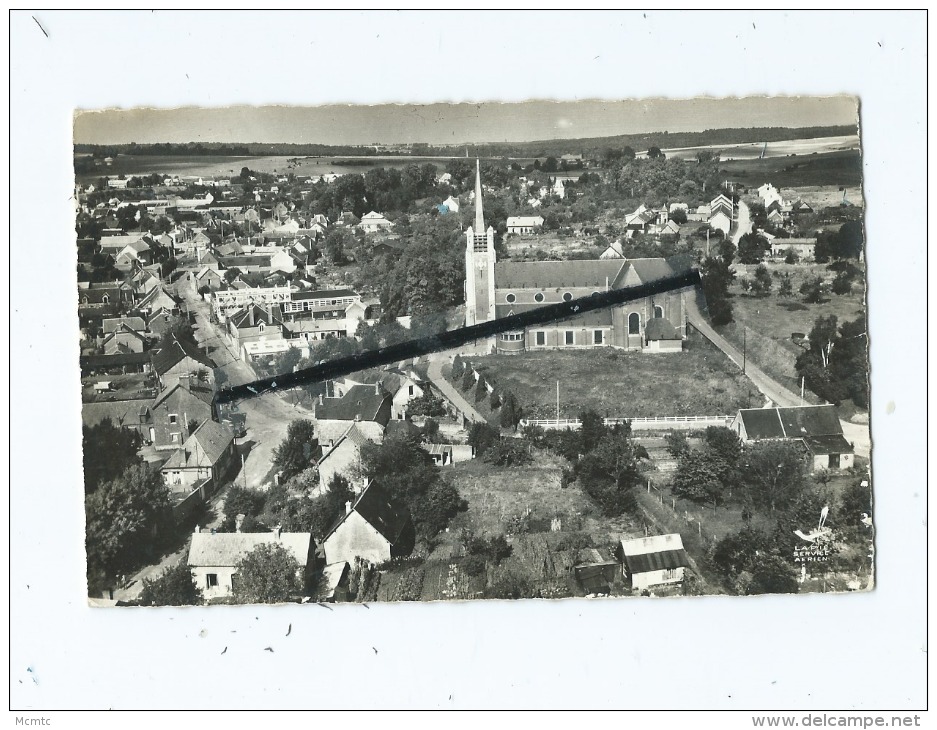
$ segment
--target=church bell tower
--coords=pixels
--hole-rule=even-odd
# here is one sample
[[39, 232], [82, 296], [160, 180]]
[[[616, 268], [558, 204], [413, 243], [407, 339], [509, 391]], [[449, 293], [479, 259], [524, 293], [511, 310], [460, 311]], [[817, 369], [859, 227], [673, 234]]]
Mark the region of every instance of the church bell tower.
[[466, 303], [465, 324], [469, 326], [495, 319], [495, 311], [494, 294], [495, 290], [494, 267], [496, 257], [494, 247], [494, 229], [490, 226], [485, 230], [480, 172], [480, 162], [476, 160], [475, 206], [475, 225], [466, 230], [466, 274], [465, 287]]

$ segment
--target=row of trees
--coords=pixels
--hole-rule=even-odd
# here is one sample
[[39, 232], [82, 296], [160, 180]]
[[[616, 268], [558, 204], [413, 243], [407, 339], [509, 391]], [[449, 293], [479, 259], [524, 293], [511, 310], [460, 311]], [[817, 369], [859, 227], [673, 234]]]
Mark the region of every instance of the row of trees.
[[869, 404], [868, 361], [868, 343], [865, 319], [861, 317], [841, 324], [835, 315], [817, 317], [808, 337], [808, 349], [797, 357], [795, 366], [799, 376], [804, 377], [806, 386], [820, 397], [835, 404], [850, 399], [859, 407], [867, 408]]

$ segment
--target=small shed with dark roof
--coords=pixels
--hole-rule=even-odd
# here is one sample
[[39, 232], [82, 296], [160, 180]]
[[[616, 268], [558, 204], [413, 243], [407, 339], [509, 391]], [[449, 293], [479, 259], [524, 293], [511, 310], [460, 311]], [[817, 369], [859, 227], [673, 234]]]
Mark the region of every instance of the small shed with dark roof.
[[686, 569], [690, 564], [679, 533], [673, 533], [664, 535], [650, 536], [642, 538], [621, 540], [618, 552], [622, 563], [622, 572], [624, 577], [630, 580], [631, 587], [636, 590], [643, 590], [656, 586], [677, 584], [683, 581]]

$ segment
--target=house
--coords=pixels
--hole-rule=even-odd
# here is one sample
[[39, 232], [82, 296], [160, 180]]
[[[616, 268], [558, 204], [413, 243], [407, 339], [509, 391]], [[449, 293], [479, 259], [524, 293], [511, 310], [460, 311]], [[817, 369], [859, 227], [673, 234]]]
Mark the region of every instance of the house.
[[791, 213], [794, 215], [809, 213], [814, 212], [814, 209], [807, 203], [801, 200], [797, 200], [791, 207]]
[[220, 289], [224, 283], [224, 277], [215, 269], [205, 266], [196, 274], [195, 279], [196, 290], [206, 286], [213, 291]]
[[449, 196], [443, 203], [449, 212], [453, 212], [457, 213], [460, 209], [460, 205], [458, 200], [452, 196]]
[[312, 589], [311, 579], [315, 565], [315, 545], [310, 533], [285, 533], [277, 529], [269, 533], [229, 533], [197, 532], [192, 537], [187, 563], [192, 572], [193, 582], [201, 589], [206, 600], [231, 596], [237, 583], [237, 564], [259, 545], [280, 545], [295, 558], [300, 567], [296, 576], [300, 579], [304, 595]]
[[[317, 496], [324, 494], [334, 477], [339, 474], [345, 476], [351, 480], [355, 469], [360, 463], [361, 448], [364, 444], [372, 441], [365, 429], [361, 428], [358, 423], [352, 422], [345, 432], [323, 455], [317, 464], [319, 479], [319, 486], [312, 492]], [[382, 439], [383, 434], [376, 440], [379, 444]]]
[[854, 466], [854, 447], [845, 438], [836, 407], [832, 405], [806, 405], [797, 407], [780, 408], [740, 409], [730, 426], [744, 443], [771, 440], [793, 441], [802, 443], [811, 458], [812, 469], [825, 469], [844, 470]]
[[227, 326], [228, 333], [236, 348], [240, 350], [244, 343], [257, 341], [280, 340], [284, 338], [282, 317], [278, 306], [268, 304], [263, 306], [251, 303], [244, 308], [235, 312], [228, 317]]
[[395, 501], [377, 481], [372, 481], [353, 502], [347, 502], [345, 512], [326, 535], [323, 541], [326, 563], [346, 562], [353, 564], [357, 557], [372, 564], [381, 564], [393, 558], [408, 555], [413, 548], [415, 537], [412, 521], [406, 509]]
[[815, 256], [817, 238], [791, 238], [787, 239], [775, 238], [769, 242], [772, 257], [782, 258], [786, 256], [789, 251], [793, 251], [801, 261], [812, 260]]
[[126, 324], [122, 324], [119, 329], [114, 330], [105, 336], [102, 344], [105, 355], [123, 354], [130, 353], [141, 353], [148, 348], [148, 340], [142, 334]]
[[128, 244], [117, 253], [115, 260], [116, 267], [120, 269], [133, 267], [135, 264], [146, 265], [152, 263], [152, 254], [151, 249], [148, 243], [142, 239], [135, 242]]
[[82, 377], [99, 374], [108, 374], [112, 375], [134, 373], [145, 373], [151, 371], [152, 352], [146, 351], [139, 353], [121, 353], [109, 355], [85, 355], [80, 357], [80, 369]]
[[721, 208], [709, 218], [709, 225], [712, 229], [721, 231], [728, 237], [732, 224], [732, 218]]
[[526, 235], [535, 233], [542, 229], [544, 221], [543, 217], [539, 216], [512, 216], [507, 218], [507, 233], [521, 235]]
[[358, 226], [366, 232], [374, 232], [388, 229], [394, 225], [381, 214], [374, 211], [371, 211], [363, 216]]
[[211, 478], [215, 487], [229, 474], [236, 461], [237, 454], [233, 434], [228, 427], [208, 418], [198, 426], [161, 468], [161, 473], [165, 482], [172, 492], [185, 492], [204, 480]]
[[133, 430], [139, 433], [143, 438], [147, 438], [149, 425], [151, 424], [152, 405], [153, 401], [147, 397], [127, 400], [86, 402], [82, 404], [81, 413], [83, 426], [92, 427], [109, 420], [113, 426]]
[[658, 586], [676, 585], [683, 581], [686, 569], [689, 565], [688, 557], [683, 545], [681, 535], [676, 533], [633, 539], [622, 539], [618, 549], [618, 556], [622, 563], [622, 574], [630, 583], [632, 590], [644, 590]]
[[193, 383], [203, 380], [210, 387], [214, 382], [214, 362], [193, 343], [172, 336], [169, 340], [162, 343], [159, 348], [153, 351], [153, 369], [157, 374], [163, 388], [168, 388], [180, 382]]
[[620, 241], [614, 241], [602, 252], [599, 257], [600, 260], [616, 259], [623, 259], [624, 257], [622, 245]]
[[330, 603], [348, 600], [349, 594], [349, 585], [350, 567], [349, 563], [343, 561], [337, 563], [327, 564], [323, 568], [316, 585], [316, 601], [321, 602], [326, 602]]
[[125, 327], [127, 327], [134, 331], [141, 332], [146, 332], [146, 323], [143, 318], [135, 316], [126, 316], [128, 317], [110, 318], [105, 318], [102, 322], [102, 331], [105, 336], [115, 332]]
[[317, 436], [323, 448], [336, 442], [347, 430], [352, 423], [357, 422], [359, 426], [368, 437], [378, 432], [382, 433], [391, 419], [392, 399], [379, 382], [372, 385], [353, 385], [340, 397], [327, 398], [320, 396], [319, 402], [315, 407], [315, 415]]
[[766, 208], [766, 209], [774, 203], [783, 203], [783, 199], [779, 191], [770, 183], [765, 183], [756, 190], [758, 194]]
[[[431, 392], [430, 384], [412, 372], [399, 378], [399, 384], [393, 392], [392, 407], [392, 419], [401, 420], [406, 418], [409, 404], [411, 400], [422, 397]], [[388, 381], [384, 381], [386, 388]]]
[[731, 219], [734, 211], [734, 204], [733, 200], [724, 194], [720, 193], [710, 203], [710, 216], [715, 215], [717, 211], [721, 209], [727, 213]]
[[672, 220], [668, 220], [662, 227], [660, 231], [661, 235], [668, 235], [679, 236], [681, 228], [679, 224]]
[[171, 388], [166, 389], [152, 402], [150, 419], [146, 425], [144, 437], [158, 449], [177, 449], [184, 444], [190, 434], [191, 427], [194, 423], [196, 428], [213, 417], [212, 392], [208, 389], [194, 386], [186, 387], [178, 383]]
[[777, 209], [772, 209], [767, 215], [768, 222], [776, 226], [782, 225], [784, 221], [784, 217], [782, 213]]

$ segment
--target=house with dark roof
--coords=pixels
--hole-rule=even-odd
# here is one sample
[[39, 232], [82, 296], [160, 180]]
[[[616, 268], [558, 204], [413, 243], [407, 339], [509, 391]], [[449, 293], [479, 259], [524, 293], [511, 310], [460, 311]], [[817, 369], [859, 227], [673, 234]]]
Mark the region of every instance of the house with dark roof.
[[301, 582], [303, 595], [307, 595], [313, 587], [311, 581], [315, 565], [315, 543], [309, 533], [287, 533], [277, 529], [268, 533], [230, 533], [196, 532], [192, 537], [187, 561], [195, 585], [201, 589], [206, 600], [231, 596], [237, 584], [237, 565], [246, 556], [260, 545], [279, 545], [295, 558], [299, 566], [297, 576]]
[[227, 330], [233, 345], [240, 351], [243, 345], [250, 342], [280, 340], [284, 339], [283, 321], [279, 306], [271, 304], [262, 305], [251, 303], [245, 307], [234, 312], [227, 318]]
[[177, 383], [159, 394], [152, 404], [150, 421], [147, 425], [144, 436], [149, 441], [158, 449], [177, 449], [184, 444], [189, 435], [189, 425], [193, 423], [199, 426], [213, 417], [213, 392], [209, 389]]
[[[548, 305], [562, 303], [612, 290], [645, 284], [691, 270], [692, 263], [677, 257], [667, 260], [661, 258], [627, 259], [617, 257], [591, 260], [545, 261], [498, 261], [494, 245], [494, 228], [485, 228], [480, 171], [477, 167], [475, 224], [466, 231], [466, 326], [506, 318]], [[662, 351], [659, 346], [650, 347], [644, 327], [654, 318], [665, 318], [680, 335], [681, 344], [686, 335], [683, 295], [694, 290], [670, 291], [551, 323], [499, 334], [494, 340], [496, 351], [502, 355], [540, 349], [612, 347], [631, 350]], [[658, 219], [658, 212], [641, 207], [634, 214], [642, 218], [641, 228]]]
[[353, 422], [334, 444], [326, 450], [316, 465], [319, 477], [319, 485], [312, 491], [316, 497], [325, 493], [333, 478], [337, 475], [342, 475], [352, 481], [356, 470], [360, 463], [361, 446], [372, 441], [365, 429], [357, 422]]
[[178, 383], [195, 384], [203, 375], [207, 385], [211, 386], [214, 382], [214, 372], [215, 364], [204, 352], [191, 342], [171, 336], [168, 341], [164, 341], [154, 350], [152, 359], [153, 369], [157, 374], [163, 387], [168, 388]]
[[622, 563], [622, 575], [629, 582], [633, 590], [644, 590], [659, 586], [677, 585], [683, 581], [689, 562], [680, 534], [675, 533], [634, 539], [622, 539], [617, 550], [618, 556]]
[[377, 481], [372, 481], [354, 501], [346, 503], [346, 511], [324, 537], [323, 544], [327, 564], [342, 562], [354, 564], [356, 557], [373, 564], [380, 564], [396, 557], [406, 556], [412, 551], [415, 540], [414, 528], [409, 513], [404, 506], [396, 502]]
[[358, 423], [361, 430], [368, 435], [378, 432], [382, 433], [391, 419], [392, 405], [392, 397], [378, 382], [373, 385], [353, 385], [340, 397], [327, 398], [322, 395], [315, 407], [315, 415], [317, 436], [322, 447], [331, 446], [354, 423]]
[[134, 373], [147, 373], [152, 369], [152, 355], [150, 351], [136, 353], [119, 353], [111, 355], [84, 355], [80, 357], [79, 362], [82, 377], [93, 375], [112, 375]]
[[828, 469], [841, 470], [851, 468], [854, 463], [854, 447], [845, 438], [838, 412], [834, 405], [807, 405], [799, 407], [750, 409], [740, 409], [730, 426], [744, 443], [773, 440], [801, 442], [810, 456], [813, 469]]
[[145, 336], [124, 322], [116, 329], [105, 335], [102, 344], [105, 355], [133, 353], [142, 353], [147, 349], [149, 342]]
[[236, 451], [233, 434], [228, 427], [208, 418], [199, 426], [170, 457], [161, 468], [161, 473], [165, 482], [172, 492], [186, 492], [198, 483], [211, 478], [216, 488], [231, 471], [236, 459]]

